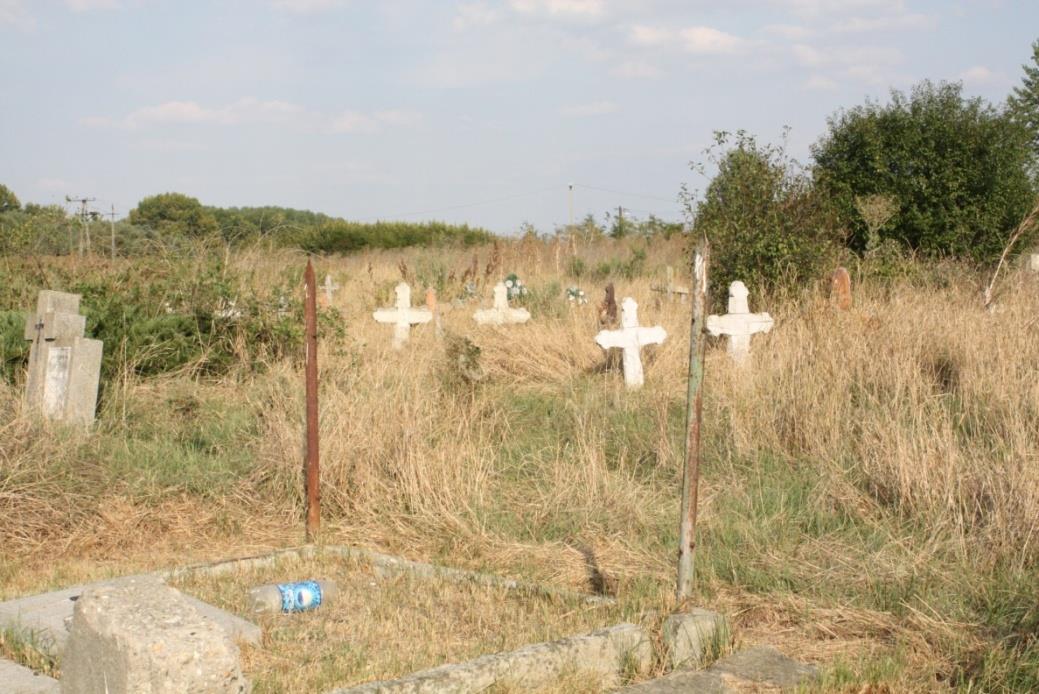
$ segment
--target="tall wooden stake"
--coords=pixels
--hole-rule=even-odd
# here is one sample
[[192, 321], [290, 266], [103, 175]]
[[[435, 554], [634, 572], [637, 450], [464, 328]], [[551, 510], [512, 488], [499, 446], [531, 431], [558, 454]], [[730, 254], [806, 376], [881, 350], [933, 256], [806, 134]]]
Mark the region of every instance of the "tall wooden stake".
[[680, 521], [678, 574], [676, 596], [679, 601], [691, 596], [694, 583], [694, 562], [696, 543], [696, 523], [697, 519], [702, 409], [702, 389], [704, 374], [703, 354], [705, 346], [704, 333], [704, 316], [707, 298], [707, 274], [710, 248], [704, 239], [697, 244], [693, 257], [693, 298], [688, 379], [686, 457], [683, 480]]
[[316, 541], [320, 527], [320, 494], [318, 396], [316, 281], [312, 265], [309, 259], [304, 275], [305, 285], [305, 321], [306, 355], [305, 375], [306, 379], [306, 491], [307, 500], [305, 537], [308, 543]]

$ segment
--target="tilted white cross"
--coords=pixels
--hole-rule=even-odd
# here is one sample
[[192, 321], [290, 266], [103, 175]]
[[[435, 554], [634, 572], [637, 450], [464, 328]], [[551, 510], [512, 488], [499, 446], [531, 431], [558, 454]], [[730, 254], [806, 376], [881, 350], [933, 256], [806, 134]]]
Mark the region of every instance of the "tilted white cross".
[[510, 308], [508, 303], [507, 288], [504, 283], [497, 283], [494, 288], [494, 300], [492, 308], [477, 310], [473, 316], [477, 324], [484, 325], [499, 325], [515, 323], [523, 323], [530, 319], [530, 313], [525, 309], [518, 309]]
[[775, 323], [768, 313], [750, 314], [747, 298], [749, 293], [743, 282], [735, 281], [729, 286], [728, 314], [722, 316], [712, 315], [707, 317], [706, 329], [712, 336], [725, 335], [729, 337], [728, 354], [738, 363], [744, 363], [749, 354], [752, 334], [759, 333], [768, 333]]
[[394, 336], [392, 345], [394, 349], [401, 349], [408, 340], [411, 325], [429, 322], [432, 318], [432, 313], [426, 308], [411, 308], [411, 294], [409, 284], [402, 282], [395, 287], [396, 299], [395, 308], [376, 310], [373, 314], [374, 319], [381, 323], [390, 323], [394, 325]]
[[661, 326], [643, 327], [638, 325], [637, 304], [633, 298], [627, 297], [622, 301], [621, 316], [621, 328], [617, 330], [603, 330], [596, 335], [595, 340], [603, 349], [616, 348], [623, 349], [622, 363], [626, 387], [634, 389], [641, 387], [644, 382], [644, 374], [640, 354], [641, 347], [645, 345], [663, 343], [667, 335], [666, 331]]

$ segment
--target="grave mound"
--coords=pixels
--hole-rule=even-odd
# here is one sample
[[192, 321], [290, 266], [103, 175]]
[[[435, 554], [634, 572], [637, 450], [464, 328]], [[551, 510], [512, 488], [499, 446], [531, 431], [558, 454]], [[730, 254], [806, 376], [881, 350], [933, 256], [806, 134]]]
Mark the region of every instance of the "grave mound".
[[[170, 582], [186, 593], [258, 623], [265, 632], [260, 645], [241, 644], [243, 668], [257, 691], [311, 692], [395, 678], [421, 670], [595, 630], [625, 620], [620, 607], [605, 601], [587, 601], [576, 595], [550, 595], [440, 576], [422, 576], [406, 571], [390, 571], [363, 558], [320, 555], [309, 557], [283, 556], [270, 565], [237, 568], [216, 575], [202, 571], [181, 574]], [[251, 611], [247, 591], [255, 586], [303, 579], [334, 580], [339, 588], [337, 596], [313, 611], [289, 614], [258, 614]]]

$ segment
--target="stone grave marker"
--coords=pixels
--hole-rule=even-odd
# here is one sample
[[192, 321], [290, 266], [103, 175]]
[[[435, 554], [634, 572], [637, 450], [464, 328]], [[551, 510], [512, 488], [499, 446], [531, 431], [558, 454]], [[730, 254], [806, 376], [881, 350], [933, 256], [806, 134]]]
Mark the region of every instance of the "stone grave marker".
[[617, 330], [603, 330], [596, 335], [595, 340], [603, 349], [618, 348], [623, 350], [622, 360], [625, 383], [628, 388], [635, 389], [640, 388], [644, 382], [644, 375], [640, 352], [642, 346], [663, 343], [667, 334], [662, 326], [645, 327], [639, 326], [636, 301], [630, 297], [625, 297], [621, 307], [621, 328]]
[[1039, 273], [1039, 253], [1031, 253], [1029, 256], [1028, 267], [1030, 271], [1034, 272]]
[[747, 297], [749, 293], [743, 282], [735, 281], [729, 286], [728, 313], [722, 316], [712, 315], [707, 317], [706, 328], [709, 333], [715, 336], [724, 335], [729, 337], [728, 352], [734, 361], [741, 364], [745, 362], [749, 354], [752, 335], [759, 332], [766, 333], [773, 327], [774, 321], [768, 313], [750, 314]]
[[666, 285], [655, 285], [652, 287], [653, 291], [664, 293], [670, 301], [675, 294], [679, 295], [683, 303], [690, 292], [688, 287], [676, 285], [674, 279], [675, 272], [673, 266], [666, 266]]
[[395, 288], [396, 300], [394, 308], [381, 309], [374, 311], [373, 316], [377, 322], [390, 324], [394, 324], [394, 336], [392, 345], [394, 349], [401, 349], [409, 338], [411, 325], [426, 323], [432, 321], [432, 314], [427, 308], [412, 308], [411, 303], [411, 293], [410, 286], [405, 282], [401, 282]]
[[530, 319], [529, 311], [525, 309], [518, 309], [510, 308], [508, 301], [508, 289], [504, 283], [500, 282], [494, 286], [494, 299], [492, 308], [477, 310], [472, 316], [478, 325], [499, 325], [519, 323], [524, 323]]
[[95, 416], [103, 342], [84, 337], [86, 318], [79, 314], [80, 295], [44, 290], [39, 293], [36, 314], [27, 317], [24, 338], [32, 342], [26, 385], [26, 399], [29, 409], [40, 413], [49, 420], [84, 426], [92, 425]]
[[838, 267], [831, 277], [831, 300], [840, 310], [849, 311], [852, 305], [851, 282], [850, 274], [846, 268], [842, 267]]

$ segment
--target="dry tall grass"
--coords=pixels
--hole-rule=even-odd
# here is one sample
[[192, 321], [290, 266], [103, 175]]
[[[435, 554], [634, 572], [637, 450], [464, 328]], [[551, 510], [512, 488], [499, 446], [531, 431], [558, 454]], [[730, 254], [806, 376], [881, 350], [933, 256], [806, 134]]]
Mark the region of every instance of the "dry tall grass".
[[[646, 355], [647, 385], [640, 393], [625, 393], [619, 373], [603, 371], [595, 307], [605, 281], [564, 276], [572, 260], [569, 246], [530, 241], [515, 243], [477, 250], [480, 305], [489, 305], [491, 283], [514, 271], [532, 288], [530, 324], [506, 328], [479, 328], [470, 320], [477, 303], [452, 304], [474, 251], [408, 250], [320, 260], [318, 278], [329, 272], [341, 286], [330, 310], [344, 321], [345, 338], [324, 340], [320, 351], [323, 510], [326, 537], [581, 587], [639, 593], [638, 599], [668, 608], [674, 556], [688, 341], [689, 303], [668, 303], [649, 287], [662, 280], [665, 265], [685, 266], [684, 241], [654, 243], [627, 280], [613, 267], [618, 296], [638, 299], [642, 324], [663, 324], [670, 338]], [[940, 283], [855, 281], [853, 310], [839, 313], [823, 297], [825, 283], [784, 299], [763, 297], [751, 286], [751, 309], [771, 311], [777, 322], [771, 335], [754, 337], [752, 365], [738, 370], [716, 342], [707, 356], [702, 564], [707, 567], [729, 520], [725, 499], [742, 489], [760, 460], [817, 480], [808, 504], [833, 509], [867, 526], [902, 521], [878, 546], [853, 547], [831, 533], [794, 540], [796, 551], [754, 546], [752, 561], [779, 576], [866, 582], [861, 563], [893, 583], [927, 565], [951, 583], [962, 566], [1035, 567], [1039, 496], [1039, 381], [1034, 376], [1039, 357], [1039, 280], [1022, 270], [1005, 281], [995, 313], [981, 310], [980, 280], [951, 267]], [[53, 441], [17, 412], [15, 387], [1, 386], [0, 514], [4, 516], [2, 554], [14, 561], [9, 580], [23, 586], [47, 555], [118, 557], [142, 526], [155, 538], [175, 535], [177, 552], [196, 557], [212, 551], [215, 541], [277, 544], [302, 533], [302, 364], [281, 360], [260, 372], [215, 383], [176, 377], [128, 383], [106, 402], [96, 437]], [[104, 449], [95, 438], [132, 435], [141, 422], [168, 418], [177, 400], [168, 393], [186, 388], [199, 397], [227, 402], [250, 413], [255, 429], [241, 440], [252, 462], [227, 493], [201, 501], [190, 493], [134, 495], [118, 485], [97, 490]], [[404, 351], [390, 350], [391, 328], [371, 321], [370, 310], [388, 304], [403, 269], [412, 277], [414, 303], [421, 303], [420, 284], [440, 282], [447, 334], [467, 337], [479, 347], [486, 378], [471, 389], [458, 387], [432, 326], [418, 326]], [[289, 264], [303, 265], [300, 255], [240, 252], [232, 261], [258, 293]], [[641, 241], [603, 242], [576, 248], [589, 274], [605, 262], [630, 260]], [[592, 303], [570, 307], [561, 293], [569, 283], [583, 286]], [[116, 497], [127, 507], [122, 516], [144, 515], [135, 523], [104, 522]], [[954, 615], [937, 616], [950, 633], [965, 629]], [[939, 647], [928, 637], [909, 647], [919, 653]], [[707, 585], [718, 586], [720, 571], [704, 569]], [[919, 618], [919, 630], [934, 629], [935, 617]], [[895, 640], [888, 627], [870, 638]], [[764, 516], [746, 523], [771, 524], [776, 518]], [[203, 428], [213, 423], [200, 416], [192, 425]]]

